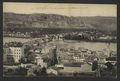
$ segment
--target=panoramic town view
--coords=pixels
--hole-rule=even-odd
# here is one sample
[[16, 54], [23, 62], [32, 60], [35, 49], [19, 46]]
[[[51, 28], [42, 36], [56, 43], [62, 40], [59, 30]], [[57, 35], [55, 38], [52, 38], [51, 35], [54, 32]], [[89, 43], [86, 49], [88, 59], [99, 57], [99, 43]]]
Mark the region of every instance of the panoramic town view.
[[6, 77], [62, 77], [87, 77], [116, 78], [117, 76], [117, 22], [116, 9], [116, 5], [100, 4], [69, 4], [47, 3], [16, 3], [5, 2], [3, 5], [3, 76]]

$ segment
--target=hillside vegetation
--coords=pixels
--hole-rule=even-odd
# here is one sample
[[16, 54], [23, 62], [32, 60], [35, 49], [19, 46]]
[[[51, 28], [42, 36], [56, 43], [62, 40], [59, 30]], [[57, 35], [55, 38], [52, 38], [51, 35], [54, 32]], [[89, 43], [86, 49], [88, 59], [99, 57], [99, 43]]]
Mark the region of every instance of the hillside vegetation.
[[116, 31], [117, 27], [117, 21], [116, 17], [105, 17], [101, 16], [89, 17], [70, 17], [61, 15], [53, 14], [42, 14], [44, 13], [36, 14], [23, 14], [7, 13], [3, 13], [3, 19], [4, 23], [3, 24], [4, 28], [68, 28], [83, 29], [96, 29], [101, 30], [112, 31]]

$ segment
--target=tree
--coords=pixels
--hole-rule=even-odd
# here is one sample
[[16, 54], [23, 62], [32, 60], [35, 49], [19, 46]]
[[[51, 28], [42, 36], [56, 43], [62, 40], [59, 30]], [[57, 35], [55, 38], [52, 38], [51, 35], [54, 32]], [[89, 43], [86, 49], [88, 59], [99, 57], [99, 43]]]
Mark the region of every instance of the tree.
[[53, 59], [52, 57], [51, 65], [54, 65], [58, 63], [56, 51], [58, 49], [54, 48], [56, 49], [53, 49]]
[[37, 75], [35, 76], [40, 76], [41, 69], [42, 68], [38, 66], [38, 67], [35, 68], [34, 73], [35, 74]]
[[20, 68], [16, 69], [16, 74], [21, 75], [27, 75], [27, 71], [29, 71], [25, 68], [19, 67]]
[[47, 74], [46, 68], [44, 66], [41, 71], [41, 75], [44, 76], [48, 75]]
[[45, 67], [42, 68], [38, 66], [34, 71], [34, 74], [36, 74], [36, 76], [47, 76], [47, 72]]
[[33, 62], [35, 59], [35, 55], [34, 54], [30, 54], [29, 56], [28, 54], [28, 62]]
[[29, 51], [31, 47], [29, 45], [25, 45], [24, 53], [27, 54]]
[[27, 58], [24, 57], [20, 59], [20, 63], [27, 63]]

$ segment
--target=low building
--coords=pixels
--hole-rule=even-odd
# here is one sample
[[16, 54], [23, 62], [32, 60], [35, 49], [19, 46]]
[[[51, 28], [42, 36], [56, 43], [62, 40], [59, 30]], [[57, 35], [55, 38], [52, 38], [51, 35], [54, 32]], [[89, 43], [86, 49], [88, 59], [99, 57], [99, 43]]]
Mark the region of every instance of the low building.
[[110, 53], [110, 57], [117, 57], [117, 53], [115, 51], [111, 51]]
[[98, 38], [102, 40], [106, 40], [110, 39], [110, 40], [114, 38], [110, 36], [103, 36]]
[[35, 53], [40, 54], [42, 49], [37, 49], [36, 48]]
[[21, 63], [20, 67], [28, 69], [32, 68], [34, 65], [35, 64], [25, 64]]
[[75, 57], [74, 55], [73, 60], [74, 58], [75, 62], [84, 62], [85, 60], [86, 59], [79, 57]]
[[64, 69], [64, 65], [62, 64], [58, 64], [60, 65], [56, 64], [55, 67], [62, 69]]
[[54, 69], [50, 68], [51, 69], [47, 69], [47, 74], [50, 75], [56, 75], [57, 76], [58, 75], [58, 71]]
[[34, 71], [31, 67], [29, 70], [28, 68], [27, 75], [28, 76], [36, 76], [34, 73]]
[[38, 56], [36, 57], [35, 58], [35, 63], [40, 66], [43, 67], [47, 67], [47, 63], [43, 62], [43, 61], [42, 57]]

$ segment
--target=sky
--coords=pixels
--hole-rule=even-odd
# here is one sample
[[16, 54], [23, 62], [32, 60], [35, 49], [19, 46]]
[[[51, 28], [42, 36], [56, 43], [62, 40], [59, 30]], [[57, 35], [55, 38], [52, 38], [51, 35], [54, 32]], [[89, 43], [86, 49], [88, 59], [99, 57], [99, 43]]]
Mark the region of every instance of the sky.
[[57, 14], [69, 16], [117, 16], [117, 5], [113, 4], [74, 4], [58, 3], [22, 3], [18, 2], [20, 3], [10, 2], [4, 2], [3, 5], [3, 12], [11, 12], [16, 13], [29, 14], [38, 13], [53, 14]]

